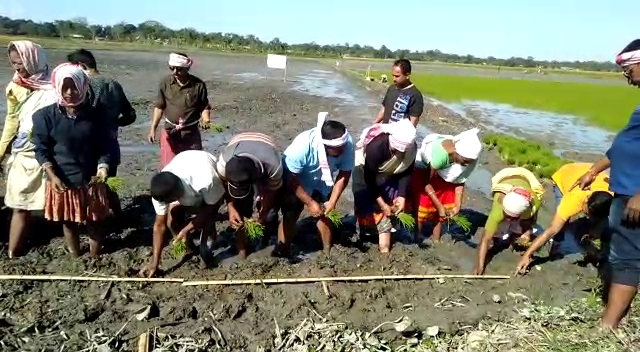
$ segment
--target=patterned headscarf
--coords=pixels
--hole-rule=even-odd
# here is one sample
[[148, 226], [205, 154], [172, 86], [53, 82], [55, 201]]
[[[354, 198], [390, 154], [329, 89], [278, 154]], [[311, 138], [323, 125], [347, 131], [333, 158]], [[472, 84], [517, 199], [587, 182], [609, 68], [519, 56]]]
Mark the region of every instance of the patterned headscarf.
[[636, 39], [624, 48], [616, 57], [616, 64], [624, 68], [625, 67], [640, 63], [640, 39]]
[[14, 49], [16, 50], [21, 59], [25, 69], [30, 75], [28, 78], [24, 78], [15, 71], [12, 81], [17, 84], [30, 90], [53, 89], [50, 80], [50, 76], [49, 67], [47, 63], [47, 58], [44, 49], [39, 45], [27, 40], [20, 41], [13, 41], [8, 44], [8, 54]]
[[[86, 98], [89, 88], [89, 79], [80, 66], [69, 63], [63, 63], [56, 67], [52, 72], [52, 77], [51, 81], [56, 93], [59, 105], [72, 107], [80, 105]], [[79, 93], [78, 97], [75, 101], [67, 102], [63, 97], [63, 86], [65, 78], [71, 78], [73, 81]]]
[[362, 133], [360, 139], [357, 144], [357, 148], [363, 148], [376, 137], [381, 134], [385, 133], [389, 134], [389, 144], [391, 148], [400, 152], [404, 152], [410, 144], [411, 145], [415, 140], [417, 131], [416, 128], [409, 119], [404, 119], [399, 121], [383, 124], [384, 123], [379, 123], [365, 129]]

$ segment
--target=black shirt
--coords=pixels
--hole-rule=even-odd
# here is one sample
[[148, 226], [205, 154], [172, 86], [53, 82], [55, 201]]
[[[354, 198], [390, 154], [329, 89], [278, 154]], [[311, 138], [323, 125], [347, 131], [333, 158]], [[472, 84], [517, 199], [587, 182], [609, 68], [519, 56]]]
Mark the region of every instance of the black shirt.
[[382, 165], [392, 158], [393, 154], [390, 147], [388, 134], [382, 134], [377, 136], [366, 145], [364, 152], [365, 152], [364, 175], [365, 183], [372, 198], [375, 199], [384, 193], [381, 187], [385, 182], [391, 178], [398, 178], [398, 197], [406, 197], [413, 166], [412, 165], [402, 172], [397, 174], [380, 174], [379, 169]]
[[393, 85], [389, 86], [382, 102], [385, 109], [383, 117], [383, 123], [395, 122], [411, 116], [419, 117], [422, 115], [424, 107], [424, 102], [422, 94], [414, 84], [412, 84], [404, 88], [400, 89]]
[[111, 158], [109, 144], [110, 138], [107, 128], [108, 124], [100, 110], [87, 103], [77, 108], [77, 116], [73, 118], [67, 116], [63, 107], [55, 104], [42, 108], [33, 115], [33, 124], [32, 135], [35, 146], [35, 156], [40, 165], [51, 163], [56, 174], [67, 187], [75, 187], [86, 185], [96, 173], [99, 164], [111, 164]]

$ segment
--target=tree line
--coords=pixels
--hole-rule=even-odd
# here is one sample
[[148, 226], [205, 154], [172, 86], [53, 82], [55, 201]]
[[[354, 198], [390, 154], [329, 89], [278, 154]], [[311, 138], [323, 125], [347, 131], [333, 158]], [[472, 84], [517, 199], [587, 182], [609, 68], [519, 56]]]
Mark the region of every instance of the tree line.
[[392, 51], [383, 44], [379, 49], [368, 45], [348, 44], [320, 45], [316, 43], [288, 44], [276, 37], [269, 41], [264, 41], [253, 35], [242, 36], [237, 34], [216, 32], [208, 33], [200, 32], [193, 28], [171, 29], [156, 21], [147, 21], [136, 25], [123, 22], [113, 25], [89, 24], [85, 18], [76, 18], [69, 20], [57, 20], [53, 22], [36, 22], [25, 19], [16, 19], [0, 16], [0, 35], [20, 35], [36, 37], [66, 38], [70, 37], [123, 42], [137, 42], [149, 44], [181, 46], [189, 46], [217, 50], [269, 53], [280, 53], [290, 55], [313, 57], [351, 57], [388, 59], [393, 58], [406, 58], [413, 61], [427, 61], [436, 62], [534, 68], [539, 67], [558, 69], [572, 69], [596, 71], [618, 71], [618, 67], [612, 62], [582, 61], [553, 61], [537, 60], [530, 56], [526, 58], [514, 57], [505, 59], [491, 56], [483, 58], [473, 56], [444, 53], [438, 50], [412, 51], [403, 49]]

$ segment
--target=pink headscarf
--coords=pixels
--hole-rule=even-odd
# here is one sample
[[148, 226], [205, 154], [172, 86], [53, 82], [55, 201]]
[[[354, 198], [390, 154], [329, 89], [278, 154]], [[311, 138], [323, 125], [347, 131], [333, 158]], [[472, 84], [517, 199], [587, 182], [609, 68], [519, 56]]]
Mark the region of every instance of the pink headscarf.
[[511, 191], [506, 194], [503, 199], [502, 202], [503, 211], [509, 216], [516, 217], [520, 217], [531, 205], [532, 197], [530, 193], [526, 190], [522, 188], [518, 187], [514, 187]]
[[384, 123], [375, 124], [365, 129], [362, 133], [360, 139], [357, 144], [357, 148], [363, 148], [376, 137], [384, 133], [389, 134], [389, 143], [391, 148], [400, 152], [404, 152], [410, 144], [415, 141], [417, 131], [409, 119], [404, 119], [399, 121], [384, 124]]
[[634, 50], [636, 51], [631, 51], [619, 54], [616, 58], [616, 64], [617, 64], [622, 67], [626, 67], [635, 64], [640, 63], [640, 50]]
[[[59, 105], [72, 107], [77, 106], [85, 100], [89, 87], [89, 80], [87, 76], [80, 66], [69, 63], [63, 63], [56, 67], [52, 72], [51, 82], [55, 90], [58, 100]], [[63, 83], [66, 78], [71, 78], [79, 92], [78, 100], [71, 102], [67, 102], [63, 97]]]
[[322, 138], [322, 132], [321, 134], [322, 127], [328, 116], [328, 112], [320, 112], [318, 114], [316, 130], [316, 139], [319, 164], [321, 171], [321, 179], [327, 186], [331, 187], [334, 183], [327, 157], [325, 146], [334, 147], [338, 147], [343, 146], [347, 142], [349, 135], [347, 130], [341, 137], [331, 140], [326, 140]]
[[168, 62], [169, 66], [178, 67], [184, 67], [188, 68], [192, 66], [193, 62], [194, 61], [187, 57], [186, 56], [175, 53], [171, 53], [169, 57], [169, 61]]
[[27, 40], [20, 41], [11, 41], [8, 46], [9, 53], [14, 47], [23, 63], [25, 69], [31, 76], [25, 79], [16, 72], [15, 71], [12, 81], [17, 84], [28, 89], [32, 90], [53, 89], [50, 80], [49, 69], [45, 52], [43, 48], [39, 45]]

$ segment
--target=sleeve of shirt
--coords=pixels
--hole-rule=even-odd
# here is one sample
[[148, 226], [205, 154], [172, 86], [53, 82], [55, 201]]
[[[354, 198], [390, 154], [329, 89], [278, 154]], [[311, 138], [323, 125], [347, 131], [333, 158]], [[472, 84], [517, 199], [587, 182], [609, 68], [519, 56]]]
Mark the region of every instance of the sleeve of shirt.
[[155, 107], [159, 109], [163, 110], [166, 108], [166, 104], [165, 91], [164, 93], [165, 87], [165, 80], [162, 80], [159, 85], [155, 103]]
[[206, 188], [199, 190], [204, 202], [209, 205], [214, 205], [218, 203], [224, 196], [225, 192], [222, 182], [219, 178], [215, 177], [210, 184]]
[[419, 117], [422, 115], [424, 108], [424, 100], [422, 94], [418, 91], [416, 89], [416, 94], [414, 94], [410, 102], [409, 109], [409, 114], [410, 116]]
[[118, 99], [116, 100], [120, 102], [119, 113], [120, 111], [120, 116], [117, 121], [118, 125], [122, 127], [130, 125], [136, 121], [137, 116], [135, 111], [123, 90], [122, 86], [118, 82], [114, 81], [112, 83], [112, 92]]
[[339, 170], [342, 171], [353, 171], [355, 164], [355, 147], [353, 141], [349, 135], [348, 141], [343, 150], [341, 157], [340, 165]]
[[284, 161], [286, 166], [289, 171], [295, 174], [299, 174], [303, 172], [307, 165], [307, 156], [310, 151], [309, 141], [305, 140], [299, 134], [287, 148], [284, 152]]
[[51, 107], [46, 107], [37, 111], [33, 116], [32, 138], [35, 148], [35, 158], [41, 166], [48, 164], [54, 164], [55, 162], [53, 155], [53, 149], [54, 141], [50, 133], [52, 126], [49, 114], [51, 111]]
[[207, 110], [211, 110], [211, 106], [209, 100], [208, 94], [208, 90], [205, 83], [203, 82], [200, 89], [199, 93], [200, 107], [202, 111]]
[[279, 157], [279, 163], [273, 169], [269, 171], [266, 187], [269, 190], [275, 190], [281, 187], [282, 185], [283, 172], [282, 159], [283, 158]]
[[504, 219], [504, 213], [502, 209], [502, 206], [499, 200], [500, 193], [495, 193], [493, 197], [492, 205], [486, 222], [484, 228], [486, 232], [490, 232], [495, 234], [500, 224]]
[[[378, 186], [376, 181], [380, 165], [385, 162], [383, 155], [380, 153], [374, 152], [378, 149], [375, 143], [380, 141], [380, 139], [375, 139], [365, 147], [364, 177], [364, 181], [368, 191], [372, 199], [376, 199], [381, 195], [381, 191]], [[371, 147], [371, 152], [367, 151]]]
[[573, 192], [569, 192], [561, 198], [560, 202], [556, 211], [556, 215], [558, 215], [562, 220], [567, 221], [572, 217], [580, 213], [582, 210], [584, 202], [584, 198], [579, 194], [580, 192], [577, 193], [572, 191]]
[[410, 179], [414, 168], [415, 162], [413, 164], [404, 171], [397, 175], [396, 177], [399, 177], [398, 184], [398, 197], [402, 197], [406, 198], [407, 197], [408, 189], [410, 183]]
[[108, 125], [106, 118], [100, 118], [97, 123], [100, 128], [94, 129], [93, 140], [97, 141], [97, 149], [99, 157], [98, 162], [98, 168], [104, 168], [108, 169], [112, 162], [113, 158], [111, 144], [112, 142], [110, 133], [104, 133]]
[[8, 151], [8, 147], [16, 135], [19, 127], [19, 123], [17, 113], [17, 108], [18, 104], [17, 100], [13, 96], [11, 90], [11, 86], [8, 86], [6, 93], [7, 100], [6, 107], [7, 113], [0, 140], [0, 157], [5, 155]]
[[157, 215], [167, 215], [168, 211], [168, 204], [164, 203], [162, 203], [153, 198], [152, 199], [152, 204]]

